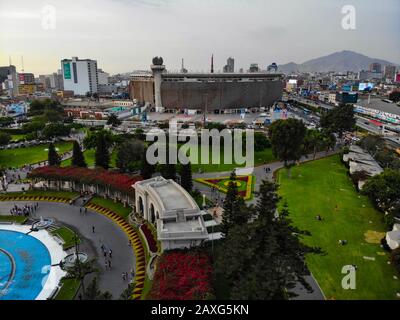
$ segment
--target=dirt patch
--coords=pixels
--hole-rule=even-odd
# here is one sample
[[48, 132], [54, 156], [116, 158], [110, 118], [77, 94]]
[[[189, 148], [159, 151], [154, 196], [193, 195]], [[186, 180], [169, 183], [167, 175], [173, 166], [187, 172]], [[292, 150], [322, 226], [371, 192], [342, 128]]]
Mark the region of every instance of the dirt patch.
[[364, 233], [365, 240], [367, 243], [376, 244], [380, 244], [381, 239], [385, 237], [386, 233], [382, 232], [372, 231], [373, 230], [368, 230], [368, 231]]

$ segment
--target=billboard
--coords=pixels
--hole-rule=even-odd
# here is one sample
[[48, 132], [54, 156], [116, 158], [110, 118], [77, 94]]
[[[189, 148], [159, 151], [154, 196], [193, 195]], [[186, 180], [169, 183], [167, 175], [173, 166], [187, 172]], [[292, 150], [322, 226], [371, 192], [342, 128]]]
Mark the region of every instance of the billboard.
[[64, 79], [70, 80], [71, 78], [71, 70], [70, 63], [68, 62], [64, 63], [63, 62], [64, 75]]
[[374, 84], [372, 83], [360, 83], [359, 85], [359, 89], [357, 90], [361, 91], [365, 91], [365, 90], [369, 91], [373, 89], [374, 88]]
[[396, 74], [395, 78], [395, 82], [400, 83], [400, 73]]

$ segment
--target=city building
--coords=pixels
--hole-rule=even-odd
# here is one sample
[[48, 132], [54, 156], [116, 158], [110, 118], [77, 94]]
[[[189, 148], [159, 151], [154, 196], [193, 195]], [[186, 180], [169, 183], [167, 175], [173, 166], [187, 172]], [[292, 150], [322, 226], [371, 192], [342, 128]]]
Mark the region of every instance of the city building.
[[61, 62], [64, 90], [73, 91], [75, 95], [85, 95], [88, 93], [92, 94], [98, 92], [98, 76], [97, 61], [89, 59], [78, 59], [78, 57], [74, 57], [71, 59], [63, 59]]
[[234, 59], [231, 57], [230, 56], [227, 60], [227, 64], [223, 67], [223, 72], [226, 73], [232, 73], [236, 72], [234, 70]]
[[335, 102], [340, 105], [341, 104], [353, 104], [358, 102], [358, 93], [356, 92], [351, 92], [344, 91], [336, 93], [336, 95]]
[[359, 72], [358, 79], [362, 81], [369, 80], [381, 80], [383, 76], [383, 74], [382, 72], [368, 71], [366, 70], [362, 70]]
[[249, 71], [250, 73], [254, 73], [259, 72], [259, 67], [257, 63], [254, 63], [250, 65]]
[[371, 63], [369, 69], [370, 72], [377, 73], [381, 73], [382, 71], [382, 65], [379, 63]]
[[140, 104], [144, 105], [148, 104], [158, 112], [171, 111], [178, 111], [186, 112], [190, 110], [206, 110], [209, 112], [222, 113], [226, 109], [235, 109], [269, 107], [277, 100], [281, 99], [283, 88], [283, 76], [279, 74], [255, 73], [231, 73], [227, 74], [221, 73], [209, 73], [201, 74], [189, 73], [185, 74], [179, 73], [171, 73], [165, 72], [165, 67], [163, 61], [155, 58], [152, 67], [153, 75], [139, 75], [131, 79], [129, 90], [130, 98]]
[[392, 65], [386, 65], [384, 68], [384, 77], [389, 80], [394, 81], [394, 80], [396, 73], [396, 66]]
[[153, 225], [157, 230], [157, 240], [160, 241], [162, 250], [169, 250], [181, 248], [188, 248], [200, 245], [204, 241], [208, 239], [208, 233], [203, 218], [203, 214], [196, 202], [184, 188], [172, 180], [167, 180], [160, 176], [147, 180], [137, 182], [132, 186], [135, 190], [135, 202], [136, 212]]
[[11, 66], [4, 66], [0, 67], [0, 84], [2, 85], [2, 89], [6, 92], [8, 96], [14, 97], [14, 96], [18, 95], [18, 82], [16, 69], [14, 65], [9, 65]]
[[18, 73], [18, 80], [20, 85], [24, 85], [35, 84], [35, 78], [33, 73]]
[[109, 73], [105, 72], [101, 69], [98, 69], [98, 84], [101, 85], [108, 85], [109, 83], [108, 81]]
[[270, 73], [276, 73], [278, 70], [278, 65], [275, 63], [273, 63], [267, 67], [267, 72]]

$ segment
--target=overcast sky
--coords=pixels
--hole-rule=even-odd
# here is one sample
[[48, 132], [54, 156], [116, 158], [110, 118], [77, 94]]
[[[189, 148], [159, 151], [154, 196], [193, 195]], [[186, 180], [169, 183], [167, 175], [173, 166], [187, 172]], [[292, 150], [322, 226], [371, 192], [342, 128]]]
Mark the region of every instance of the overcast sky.
[[[183, 0], [28, 0], [0, 0], [0, 65], [7, 65], [11, 54], [12, 62], [20, 72], [22, 54], [26, 72], [32, 72], [36, 75], [54, 72], [60, 68], [60, 59], [73, 57], [97, 59], [99, 67], [111, 74], [139, 69], [148, 69], [153, 56], [162, 55], [168, 70], [180, 70], [181, 59], [185, 58], [185, 67], [192, 71], [208, 71], [211, 54], [214, 54], [215, 70], [221, 70], [229, 56], [235, 57], [235, 67], [247, 69], [251, 63], [258, 63], [263, 68], [273, 62], [280, 64], [293, 61], [298, 63], [337, 51], [352, 50], [376, 58], [381, 58], [400, 64], [400, 0]], [[341, 11], [342, 7], [350, 4], [356, 8], [356, 30], [344, 30], [341, 25], [343, 15]], [[42, 28], [43, 16], [42, 10], [47, 5], [53, 6], [56, 11], [55, 29]]]

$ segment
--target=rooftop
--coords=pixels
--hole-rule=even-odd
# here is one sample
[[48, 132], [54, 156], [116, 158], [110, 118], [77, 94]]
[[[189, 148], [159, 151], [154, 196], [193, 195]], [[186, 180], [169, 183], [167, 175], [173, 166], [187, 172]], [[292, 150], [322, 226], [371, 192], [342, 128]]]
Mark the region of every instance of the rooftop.
[[357, 105], [359, 105], [366, 108], [374, 109], [385, 112], [395, 114], [400, 116], [400, 106], [398, 106], [394, 103], [389, 103], [385, 102], [380, 98], [371, 98], [369, 105], [368, 103], [368, 99], [360, 100], [358, 101]]

